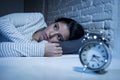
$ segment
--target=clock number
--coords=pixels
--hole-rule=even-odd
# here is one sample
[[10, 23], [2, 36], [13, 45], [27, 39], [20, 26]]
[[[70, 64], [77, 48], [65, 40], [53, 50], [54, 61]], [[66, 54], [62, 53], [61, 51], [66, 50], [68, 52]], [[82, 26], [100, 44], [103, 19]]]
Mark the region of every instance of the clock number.
[[102, 63], [105, 63], [103, 62], [105, 61], [101, 60]]
[[98, 46], [98, 49], [101, 49], [101, 46]]
[[104, 53], [106, 51], [102, 50], [101, 53]]
[[86, 56], [86, 54], [81, 54], [84, 56]]
[[94, 64], [92, 64], [92, 67], [94, 67]]
[[97, 65], [98, 66], [100, 66], [98, 62]]
[[87, 49], [84, 49], [84, 51], [87, 51]]
[[87, 61], [85, 58], [84, 61]]
[[106, 58], [106, 56], [104, 54], [102, 57]]

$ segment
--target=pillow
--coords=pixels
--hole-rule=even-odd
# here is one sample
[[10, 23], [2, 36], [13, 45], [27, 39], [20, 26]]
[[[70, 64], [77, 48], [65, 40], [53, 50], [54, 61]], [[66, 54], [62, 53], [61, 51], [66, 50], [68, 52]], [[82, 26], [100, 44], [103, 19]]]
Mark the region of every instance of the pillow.
[[79, 38], [81, 39], [68, 41], [60, 42], [60, 46], [61, 46], [63, 50], [63, 54], [74, 54], [78, 53], [79, 49], [82, 45], [82, 38]]

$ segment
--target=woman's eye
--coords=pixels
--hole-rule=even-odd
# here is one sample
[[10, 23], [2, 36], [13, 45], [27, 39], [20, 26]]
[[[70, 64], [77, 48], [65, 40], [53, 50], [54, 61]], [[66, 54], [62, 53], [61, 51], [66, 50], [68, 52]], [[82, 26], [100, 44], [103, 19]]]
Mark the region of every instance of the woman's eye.
[[59, 33], [58, 35], [58, 39], [59, 41], [63, 41], [63, 39], [61, 35]]
[[58, 40], [61, 41], [61, 38], [58, 34]]
[[54, 28], [55, 30], [59, 30], [59, 26], [55, 24]]

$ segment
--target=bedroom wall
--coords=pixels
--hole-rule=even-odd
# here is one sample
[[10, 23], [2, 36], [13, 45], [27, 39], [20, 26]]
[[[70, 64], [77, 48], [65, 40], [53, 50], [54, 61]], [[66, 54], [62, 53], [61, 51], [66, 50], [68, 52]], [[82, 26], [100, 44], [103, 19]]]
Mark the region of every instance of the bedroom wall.
[[46, 0], [48, 1], [48, 5], [46, 6], [48, 6], [47, 17], [47, 22], [50, 23], [54, 21], [54, 19], [55, 19], [62, 16], [67, 17], [72, 18], [76, 20], [80, 23], [84, 25], [85, 25], [85, 30], [86, 28], [88, 29], [89, 27], [89, 30], [98, 29], [102, 29], [106, 30], [110, 29], [112, 22], [112, 14], [113, 12], [112, 7], [114, 3], [113, 0], [56, 0], [58, 1], [54, 0], [50, 0], [52, 1]]
[[24, 0], [0, 0], [0, 16], [2, 16], [10, 13], [19, 12], [24, 12]]
[[[118, 18], [117, 16], [118, 20], [116, 21], [118, 21], [118, 25], [116, 29], [117, 34], [118, 34], [116, 38], [117, 42], [116, 40], [117, 48], [117, 53], [119, 53], [120, 51], [120, 21], [119, 23], [120, 19], [120, 5], [118, 7], [118, 15], [117, 13]], [[120, 4], [120, 1], [120, 0], [119, 0], [118, 4]]]
[[120, 19], [120, 7], [119, 3], [120, 5], [120, 0], [116, 0], [115, 5], [117, 6], [114, 6], [114, 13], [115, 13], [113, 17], [114, 17], [114, 23], [116, 26], [113, 25], [114, 29], [114, 49], [115, 55], [119, 58], [120, 58], [120, 54], [119, 56], [120, 52], [120, 21], [119, 23]]

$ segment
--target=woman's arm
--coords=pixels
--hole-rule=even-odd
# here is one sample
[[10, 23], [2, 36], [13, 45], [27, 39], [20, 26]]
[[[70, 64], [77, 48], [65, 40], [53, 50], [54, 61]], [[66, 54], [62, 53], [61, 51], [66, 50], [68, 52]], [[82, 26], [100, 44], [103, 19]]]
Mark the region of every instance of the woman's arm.
[[8, 42], [4, 42], [0, 43], [0, 57], [44, 57], [42, 56], [49, 57], [57, 57], [62, 56], [62, 52], [63, 52], [61, 47], [60, 47], [58, 43], [47, 43], [47, 41], [43, 41], [39, 43], [34, 43], [32, 42], [30, 43], [31, 42], [27, 43], [19, 42], [21, 43]]
[[41, 57], [39, 56], [44, 56], [45, 51], [44, 53], [45, 49], [45, 43], [48, 43], [45, 41], [43, 41], [39, 43], [30, 42], [32, 43], [28, 42], [30, 43], [21, 42], [19, 43], [15, 42], [17, 43], [11, 42], [4, 42], [0, 43], [0, 57], [16, 57], [29, 56], [34, 57], [32, 56], [37, 57], [35, 56], [39, 57], [37, 56]]
[[28, 40], [16, 29], [19, 27], [24, 27], [25, 30], [30, 28], [31, 27], [35, 27], [33, 26], [37, 24], [37, 23], [41, 23], [41, 25], [39, 24], [39, 26], [43, 25], [46, 25], [44, 19], [43, 15], [40, 13], [12, 13], [14, 14], [5, 15], [7, 16], [0, 17], [0, 34], [4, 35], [6, 38], [10, 39], [10, 40], [15, 42], [19, 40], [19, 41], [23, 40], [21, 41], [26, 40]]
[[40, 13], [11, 13], [13, 14], [9, 14], [2, 17], [0, 17], [0, 20], [5, 21], [3, 20], [7, 21], [5, 20], [6, 18], [9, 22], [10, 23], [14, 25], [15, 27], [19, 27], [24, 25], [32, 23], [30, 24], [35, 23], [36, 23], [40, 21], [44, 20], [44, 18], [42, 14]]

